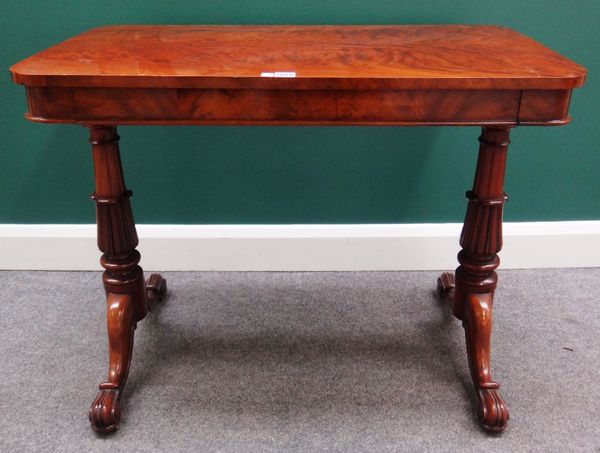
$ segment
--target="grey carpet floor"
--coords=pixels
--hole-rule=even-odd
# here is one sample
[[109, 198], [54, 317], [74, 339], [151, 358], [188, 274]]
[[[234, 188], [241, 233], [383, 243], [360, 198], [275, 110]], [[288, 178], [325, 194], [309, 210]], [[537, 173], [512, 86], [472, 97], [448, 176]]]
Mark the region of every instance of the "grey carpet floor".
[[92, 452], [181, 451], [259, 452], [518, 451], [547, 452], [600, 451], [600, 269], [501, 271], [494, 313], [493, 370], [511, 410], [509, 430], [500, 436], [487, 436], [474, 425], [474, 398], [468, 372], [462, 326], [434, 296], [436, 272], [276, 273], [167, 273], [170, 293], [167, 301], [138, 326], [130, 381], [126, 390], [121, 429], [110, 437], [97, 436], [88, 428], [87, 409], [106, 373], [106, 346], [103, 295], [99, 273], [53, 272], [0, 272], [0, 452], [52, 451]]

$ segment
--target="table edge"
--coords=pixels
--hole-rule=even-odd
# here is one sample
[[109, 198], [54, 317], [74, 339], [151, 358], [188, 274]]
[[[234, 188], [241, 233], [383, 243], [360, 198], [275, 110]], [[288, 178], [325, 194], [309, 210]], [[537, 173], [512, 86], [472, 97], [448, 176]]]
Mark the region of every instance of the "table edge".
[[392, 78], [340, 78], [322, 78], [302, 77], [290, 78], [179, 76], [132, 76], [46, 75], [19, 73], [11, 66], [11, 76], [14, 83], [26, 86], [55, 87], [140, 88], [203, 88], [212, 89], [216, 88], [239, 89], [410, 89], [568, 89], [583, 87], [588, 72], [562, 77], [529, 77], [525, 78], [505, 77], [454, 77], [442, 78], [438, 77]]

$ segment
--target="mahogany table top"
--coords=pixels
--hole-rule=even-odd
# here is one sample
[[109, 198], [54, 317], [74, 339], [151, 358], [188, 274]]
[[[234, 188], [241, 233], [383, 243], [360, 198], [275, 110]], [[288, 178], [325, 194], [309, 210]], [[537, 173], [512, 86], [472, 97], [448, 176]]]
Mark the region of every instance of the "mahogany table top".
[[163, 26], [127, 25], [96, 28], [44, 50], [12, 66], [11, 71], [15, 82], [30, 86], [65, 87], [248, 88], [339, 89], [571, 89], [583, 85], [586, 69], [514, 30], [496, 26], [458, 25], [328, 26]]

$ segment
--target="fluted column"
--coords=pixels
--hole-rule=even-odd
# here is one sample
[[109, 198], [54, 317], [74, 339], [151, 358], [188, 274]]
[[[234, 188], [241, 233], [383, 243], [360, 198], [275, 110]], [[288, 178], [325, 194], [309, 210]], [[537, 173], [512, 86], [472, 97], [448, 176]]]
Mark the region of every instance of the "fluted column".
[[140, 255], [135, 248], [139, 243], [130, 204], [131, 191], [126, 189], [123, 174], [118, 144], [119, 138], [115, 127], [91, 127], [90, 132], [90, 140], [92, 147], [96, 188], [92, 196], [96, 203], [98, 248], [103, 252], [100, 262], [105, 269], [103, 280], [107, 293], [124, 294], [132, 294], [135, 305], [135, 321], [141, 320], [147, 313], [144, 294], [144, 281], [142, 269], [139, 265]]
[[502, 249], [502, 226], [503, 206], [507, 198], [504, 192], [504, 180], [507, 149], [509, 142], [509, 128], [498, 128], [484, 127], [479, 138], [480, 146], [473, 189], [467, 192], [468, 204], [463, 228], [460, 239], [461, 250], [458, 256], [460, 265], [456, 272], [456, 288], [454, 308], [454, 314], [461, 320], [464, 305], [461, 301], [465, 292], [474, 293], [493, 293], [497, 283], [497, 275], [495, 271], [500, 262], [497, 253]]

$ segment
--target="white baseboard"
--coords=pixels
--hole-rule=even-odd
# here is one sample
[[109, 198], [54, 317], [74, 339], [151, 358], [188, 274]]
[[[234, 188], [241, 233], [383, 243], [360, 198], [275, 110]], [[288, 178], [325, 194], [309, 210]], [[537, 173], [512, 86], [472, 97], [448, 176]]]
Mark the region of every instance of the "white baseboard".
[[[148, 271], [206, 271], [210, 270], [233, 271], [323, 271], [372, 270], [449, 270], [455, 268], [461, 224], [380, 224], [332, 225], [138, 225], [140, 244], [138, 248], [142, 255], [142, 266]], [[500, 255], [503, 269], [522, 268], [600, 267], [600, 221], [504, 223], [504, 248]], [[0, 270], [100, 270], [94, 225], [5, 225], [0, 225]]]

